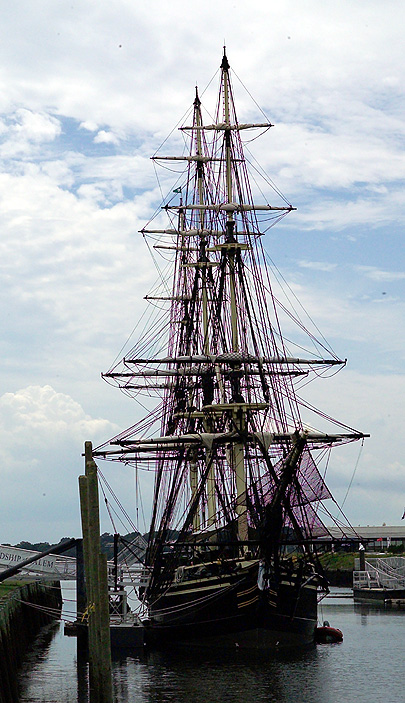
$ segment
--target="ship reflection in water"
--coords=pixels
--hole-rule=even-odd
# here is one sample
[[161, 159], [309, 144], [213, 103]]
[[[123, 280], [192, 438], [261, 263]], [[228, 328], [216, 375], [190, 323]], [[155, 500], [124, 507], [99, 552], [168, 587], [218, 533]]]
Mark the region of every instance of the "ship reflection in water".
[[[319, 616], [343, 631], [344, 641], [338, 644], [322, 645], [301, 652], [275, 653], [271, 658], [238, 652], [226, 654], [220, 651], [176, 653], [170, 652], [133, 653], [123, 652], [114, 656], [113, 671], [115, 703], [306, 703], [330, 703], [339, 699], [349, 703], [369, 703], [371, 692], [373, 703], [400, 701], [403, 697], [402, 671], [404, 655], [403, 631], [405, 623], [405, 610], [392, 609], [386, 610], [371, 606], [355, 605], [351, 598], [325, 599]], [[39, 646], [32, 652], [21, 675], [21, 703], [87, 703], [87, 697], [80, 693], [78, 683], [84, 672], [77, 664], [76, 639], [63, 636], [62, 626], [51, 641], [42, 639]], [[334, 594], [348, 595], [349, 591], [335, 588]]]

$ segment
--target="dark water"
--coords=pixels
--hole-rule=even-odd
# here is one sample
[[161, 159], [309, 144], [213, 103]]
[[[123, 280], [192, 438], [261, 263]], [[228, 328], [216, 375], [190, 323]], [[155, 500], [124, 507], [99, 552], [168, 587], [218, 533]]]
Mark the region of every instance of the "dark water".
[[[300, 654], [278, 655], [268, 658], [240, 654], [224, 655], [217, 653], [123, 655], [113, 661], [114, 694], [116, 703], [333, 703], [340, 701], [347, 703], [396, 703], [405, 700], [403, 673], [405, 664], [405, 610], [387, 610], [355, 605], [351, 599], [341, 597], [324, 600], [320, 610], [320, 620], [327, 619], [331, 625], [341, 628], [345, 637], [342, 644], [322, 645]], [[87, 703], [87, 698], [79, 694], [81, 677], [86, 673], [77, 664], [75, 639], [63, 636], [63, 625], [51, 628], [42, 634], [40, 643], [30, 653], [21, 676], [21, 703]], [[349, 590], [335, 589], [334, 594], [348, 594]]]

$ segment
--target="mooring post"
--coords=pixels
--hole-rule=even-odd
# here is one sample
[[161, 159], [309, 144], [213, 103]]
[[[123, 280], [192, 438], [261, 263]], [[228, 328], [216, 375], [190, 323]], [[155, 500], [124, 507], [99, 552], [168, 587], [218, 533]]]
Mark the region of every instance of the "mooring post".
[[98, 673], [97, 669], [98, 659], [96, 653], [96, 635], [94, 625], [94, 584], [91, 579], [90, 558], [89, 522], [88, 509], [88, 481], [86, 476], [79, 476], [79, 488], [83, 538], [83, 546], [86, 586], [87, 606], [83, 619], [84, 621], [87, 617], [87, 633], [88, 647], [89, 669], [89, 679], [90, 699], [91, 703], [98, 703], [97, 693], [98, 689]]
[[109, 612], [108, 578], [107, 567], [107, 558], [105, 554], [99, 553], [98, 565], [99, 569], [98, 573], [99, 579], [99, 617], [100, 639], [100, 677], [102, 693], [100, 697], [100, 703], [112, 703], [112, 682], [111, 659], [111, 646], [110, 635]]
[[79, 482], [83, 537], [83, 545], [87, 598], [89, 663], [90, 703], [112, 703], [111, 648], [110, 644], [107, 564], [100, 551], [100, 529], [97, 468], [92, 456], [92, 447], [91, 442], [85, 442], [85, 476], [79, 476]]
[[[98, 567], [98, 559], [100, 548], [99, 510], [98, 495], [97, 472], [96, 466], [93, 460], [86, 457], [86, 471], [88, 506], [88, 528], [89, 550], [89, 561], [88, 565], [91, 596], [91, 602], [88, 609], [89, 650], [92, 647], [92, 659], [94, 664], [95, 684], [98, 680], [97, 686], [99, 687], [100, 672], [99, 668], [101, 659], [100, 642], [99, 584]], [[86, 442], [86, 448], [88, 444], [92, 445]]]

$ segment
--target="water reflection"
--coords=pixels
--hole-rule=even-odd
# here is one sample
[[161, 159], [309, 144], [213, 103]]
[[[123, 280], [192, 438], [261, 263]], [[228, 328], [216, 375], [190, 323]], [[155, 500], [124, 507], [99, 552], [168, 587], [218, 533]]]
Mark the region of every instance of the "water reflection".
[[114, 691], [117, 703], [150, 703], [175, 701], [179, 703], [217, 703], [262, 703], [282, 703], [295, 700], [322, 703], [325, 699], [323, 694], [322, 677], [317, 676], [318, 662], [318, 650], [314, 648], [303, 652], [276, 653], [272, 658], [236, 652], [231, 654], [218, 652], [207, 653], [202, 651], [184, 653], [176, 652], [154, 652], [136, 657], [124, 654], [113, 661]]
[[368, 616], [381, 616], [383, 613], [385, 618], [391, 616], [398, 618], [398, 616], [405, 616], [405, 608], [396, 606], [385, 606], [384, 604], [364, 603], [354, 603], [353, 610], [357, 614]]
[[[339, 698], [347, 703], [369, 703], [371, 691], [373, 703], [389, 703], [403, 699], [402, 680], [399, 674], [402, 670], [405, 651], [403, 632], [405, 610], [379, 608], [371, 604], [354, 604], [352, 600], [344, 597], [323, 601], [319, 618], [342, 630], [344, 639], [342, 644], [322, 645], [300, 652], [280, 652], [270, 656], [248, 655], [244, 652], [202, 651], [174, 652], [115, 652], [112, 665], [115, 703], [333, 703]], [[81, 663], [77, 655], [77, 639], [64, 636], [62, 627], [58, 625], [45, 629], [26, 662], [20, 679], [21, 703], [88, 703], [87, 690], [87, 662]]]
[[18, 687], [21, 700], [23, 700], [27, 689], [28, 689], [36, 672], [44, 666], [48, 658], [51, 645], [56, 633], [60, 627], [60, 622], [53, 622], [42, 628], [32, 647], [28, 650], [25, 658], [20, 670], [18, 680]]

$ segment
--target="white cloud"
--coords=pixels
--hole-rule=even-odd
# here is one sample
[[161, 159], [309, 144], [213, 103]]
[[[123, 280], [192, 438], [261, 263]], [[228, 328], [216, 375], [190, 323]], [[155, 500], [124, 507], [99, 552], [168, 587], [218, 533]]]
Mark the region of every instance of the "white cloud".
[[405, 279], [405, 272], [391, 271], [387, 271], [379, 269], [373, 266], [356, 266], [355, 269], [369, 278], [376, 281], [383, 282], [388, 282], [401, 280]]
[[[67, 395], [55, 392], [50, 386], [41, 387], [33, 386], [12, 393], [7, 393], [0, 397], [0, 412], [3, 430], [12, 431], [15, 435], [12, 442], [10, 437], [6, 443], [4, 434], [2, 444], [14, 445], [16, 437], [20, 437], [17, 445], [28, 447], [34, 445], [43, 449], [49, 444], [57, 446], [61, 440], [71, 439], [75, 442], [79, 438], [88, 433], [99, 435], [107, 428], [111, 429], [111, 424], [106, 420], [94, 419], [85, 414], [80, 405]], [[30, 436], [27, 442], [27, 436], [22, 440], [22, 434], [28, 432]]]
[[94, 138], [94, 142], [97, 143], [115, 144], [119, 144], [119, 140], [118, 138], [114, 133], [103, 130], [100, 130]]
[[56, 540], [63, 535], [79, 536], [80, 532], [77, 486], [78, 475], [83, 472], [83, 461], [81, 457], [85, 441], [90, 440], [96, 441], [116, 432], [117, 428], [108, 420], [89, 416], [78, 403], [66, 394], [56, 392], [49, 386], [32, 386], [0, 396], [0, 441], [2, 448], [1, 491], [1, 525], [2, 539], [18, 541], [27, 537], [27, 531], [35, 539], [35, 535], [45, 535], [46, 526], [49, 532], [49, 541]]
[[38, 154], [40, 149], [48, 142], [52, 142], [60, 135], [62, 130], [60, 121], [51, 115], [44, 112], [35, 112], [31, 110], [23, 108], [19, 108], [12, 114], [7, 116], [7, 125], [3, 121], [3, 142], [0, 149], [0, 157], [8, 159], [17, 157], [28, 158]]
[[404, 508], [405, 480], [405, 461], [399, 451], [395, 437], [401, 437], [405, 418], [403, 399], [405, 392], [405, 376], [401, 374], [364, 374], [346, 369], [333, 378], [311, 384], [309, 391], [312, 402], [334, 417], [371, 436], [365, 440], [359, 457], [360, 447], [358, 443], [347, 447], [336, 448], [332, 454], [328, 474], [328, 484], [338, 501], [343, 501], [358, 461], [355, 477], [344, 507], [346, 513], [354, 524], [399, 524]]
[[13, 127], [13, 131], [28, 141], [38, 142], [54, 140], [61, 132], [61, 126], [60, 121], [48, 114], [40, 113], [35, 113], [27, 109], [21, 108], [16, 111], [16, 123]]
[[337, 265], [336, 263], [330, 263], [318, 261], [308, 261], [302, 260], [298, 262], [299, 267], [315, 270], [327, 272], [335, 269]]
[[81, 122], [79, 126], [80, 129], [84, 129], [93, 132], [97, 131], [98, 127], [97, 123], [87, 120], [85, 121]]

